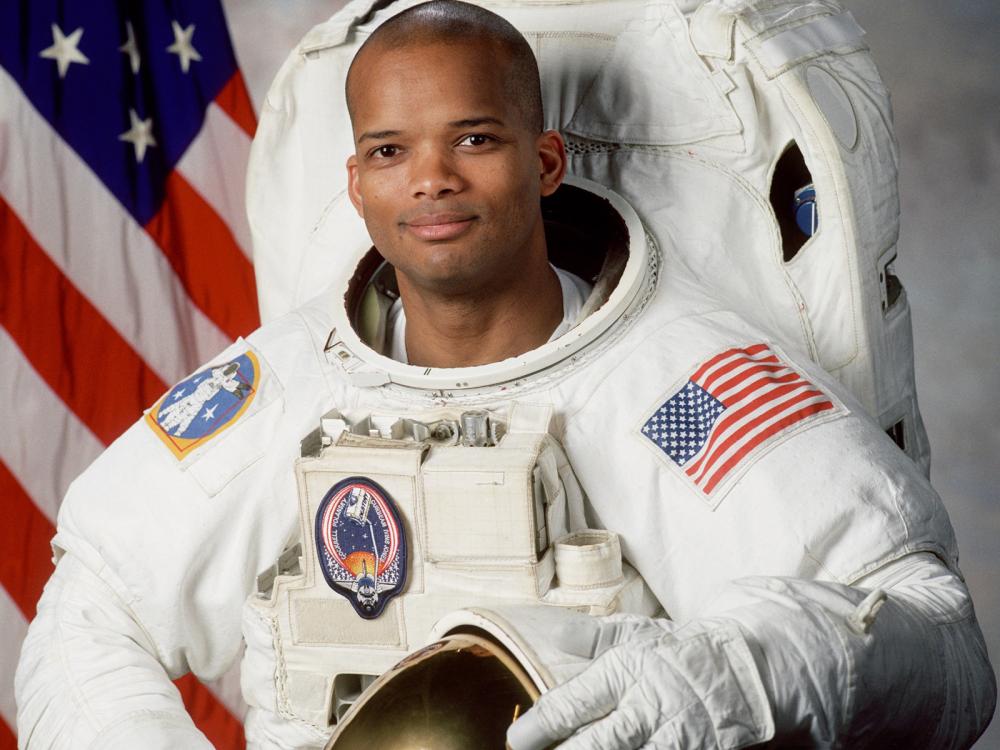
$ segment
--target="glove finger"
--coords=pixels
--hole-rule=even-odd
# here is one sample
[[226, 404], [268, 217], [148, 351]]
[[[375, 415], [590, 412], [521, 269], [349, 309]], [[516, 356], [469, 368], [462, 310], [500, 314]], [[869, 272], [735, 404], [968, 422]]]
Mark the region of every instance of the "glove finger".
[[674, 629], [674, 624], [670, 621], [650, 618], [645, 616], [635, 615], [611, 615], [600, 620], [600, 629], [593, 653], [594, 657], [598, 656], [616, 645], [643, 640], [661, 637]]
[[659, 637], [672, 630], [672, 622], [636, 615], [612, 615], [607, 617], [587, 619], [559, 625], [554, 632], [553, 642], [557, 648], [565, 653], [588, 658], [595, 658], [616, 645], [650, 637]]
[[600, 657], [578, 676], [542, 695], [534, 707], [518, 720], [509, 730], [508, 739], [513, 750], [536, 750], [570, 735], [579, 728], [605, 716], [613, 710], [635, 678], [634, 650], [613, 649]]
[[560, 651], [564, 653], [587, 658], [593, 658], [597, 652], [597, 648], [602, 634], [602, 625], [595, 618], [588, 618], [585, 620], [557, 625], [553, 633], [553, 645]]
[[560, 745], [560, 750], [633, 750], [647, 747], [646, 743], [650, 733], [640, 713], [631, 706], [621, 706], [603, 718], [589, 725]]

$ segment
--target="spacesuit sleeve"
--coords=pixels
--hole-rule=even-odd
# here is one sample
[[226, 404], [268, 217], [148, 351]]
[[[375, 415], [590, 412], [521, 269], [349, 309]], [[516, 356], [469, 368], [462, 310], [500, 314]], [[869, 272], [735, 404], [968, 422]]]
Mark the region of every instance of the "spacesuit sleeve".
[[[679, 654], [722, 655], [739, 675], [752, 671], [765, 694], [778, 742], [802, 746], [893, 747], [965, 747], [983, 730], [995, 702], [995, 684], [969, 595], [957, 567], [957, 544], [942, 501], [916, 466], [846, 392], [813, 364], [800, 362], [776, 345], [751, 344], [752, 334], [722, 331], [733, 319], [723, 316], [666, 324], [615, 365], [616, 372], [587, 394], [588, 403], [567, 424], [565, 442], [597, 522], [622, 534], [623, 550], [674, 619], [651, 661], [679, 672], [669, 685], [699, 683], [698, 696], [714, 699], [722, 688], [732, 700], [711, 709], [716, 732], [745, 720], [760, 727], [757, 710], [735, 714], [746, 685], [713, 683], [710, 671], [682, 661]], [[727, 437], [717, 438], [715, 416], [698, 411], [698, 375], [739, 362], [743, 354], [761, 346], [801, 379], [800, 386], [819, 406], [812, 416], [756, 435], [752, 432], [766, 417], [769, 400], [721, 418]], [[584, 459], [588, 437], [601, 434], [601, 417], [617, 413], [614, 460]], [[673, 427], [673, 409], [695, 421], [699, 428]], [[700, 351], [673, 365], [669, 353], [688, 350], [695, 341]], [[770, 741], [751, 731], [733, 747]], [[635, 488], [625, 503], [617, 495], [619, 487]], [[729, 648], [733, 634], [749, 648]], [[701, 485], [714, 461], [718, 473]], [[773, 410], [785, 415], [797, 402]], [[719, 415], [734, 406], [718, 403]]]
[[70, 553], [61, 558], [39, 602], [38, 611], [24, 643], [16, 677], [19, 746], [31, 750], [66, 749], [134, 750], [209, 749], [213, 747], [193, 724], [174, 685], [154, 655], [155, 647], [134, 615], [109, 586]]
[[996, 687], [984, 642], [965, 583], [930, 552], [903, 557], [851, 586], [789, 578], [754, 577], [738, 580], [729, 586], [692, 625], [702, 628], [716, 620], [736, 623], [746, 638], [769, 699], [779, 742], [820, 746], [961, 748], [970, 746], [988, 724], [994, 708]]
[[734, 581], [698, 616], [685, 623], [622, 614], [556, 631], [557, 648], [593, 660], [575, 677], [547, 692], [508, 732], [509, 745], [517, 750], [539, 750], [564, 737], [566, 750], [648, 747], [690, 750], [763, 746], [880, 748], [885, 747], [960, 748], [970, 747], [991, 719], [997, 689], [968, 595], [962, 580], [928, 552], [901, 557], [854, 586], [792, 578], [756, 577]]
[[[17, 673], [18, 734], [23, 747], [35, 750], [54, 748], [211, 748], [188, 716], [172, 680], [190, 673], [202, 681], [220, 678], [240, 655], [241, 611], [258, 573], [273, 562], [297, 527], [293, 462], [300, 438], [317, 411], [312, 401], [290, 406], [284, 398], [280, 378], [253, 339], [235, 343], [216, 360], [220, 363], [240, 362], [253, 395], [240, 400], [220, 389], [213, 402], [200, 405], [196, 425], [178, 439], [168, 439], [159, 407], [206, 372], [202, 370], [179, 383], [73, 481], [60, 508], [53, 545], [58, 561], [28, 632]], [[279, 352], [303, 376], [303, 393], [317, 393], [307, 348], [304, 361]], [[207, 438], [182, 442], [214, 414], [221, 415], [230, 409]], [[302, 349], [294, 319], [274, 336]]]

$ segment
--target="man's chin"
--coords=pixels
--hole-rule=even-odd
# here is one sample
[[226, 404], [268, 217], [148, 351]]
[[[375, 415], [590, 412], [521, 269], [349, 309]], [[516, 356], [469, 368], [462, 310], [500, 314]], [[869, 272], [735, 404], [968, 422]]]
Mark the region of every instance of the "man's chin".
[[465, 274], [453, 274], [453, 275], [425, 278], [420, 282], [423, 289], [443, 298], [460, 298], [472, 295], [480, 295], [480, 290], [489, 283], [483, 278]]
[[488, 271], [474, 268], [466, 264], [455, 264], [453, 256], [448, 263], [441, 263], [419, 269], [410, 269], [409, 273], [402, 271], [407, 276], [411, 286], [442, 297], [460, 297], [475, 293], [490, 282], [491, 275]]

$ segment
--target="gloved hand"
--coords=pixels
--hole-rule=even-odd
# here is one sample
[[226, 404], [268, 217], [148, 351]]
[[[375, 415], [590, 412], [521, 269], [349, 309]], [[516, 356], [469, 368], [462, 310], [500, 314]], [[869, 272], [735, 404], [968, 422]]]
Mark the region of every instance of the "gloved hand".
[[609, 618], [589, 632], [579, 629], [565, 637], [567, 650], [589, 646], [592, 655], [601, 654], [580, 675], [544, 694], [532, 709], [510, 727], [507, 738], [512, 750], [540, 750], [580, 730], [559, 747], [565, 750], [607, 750], [638, 748], [677, 749], [738, 748], [766, 741], [775, 733], [770, 707], [751, 652], [738, 626], [728, 623], [693, 623], [669, 632], [674, 623], [637, 618]]

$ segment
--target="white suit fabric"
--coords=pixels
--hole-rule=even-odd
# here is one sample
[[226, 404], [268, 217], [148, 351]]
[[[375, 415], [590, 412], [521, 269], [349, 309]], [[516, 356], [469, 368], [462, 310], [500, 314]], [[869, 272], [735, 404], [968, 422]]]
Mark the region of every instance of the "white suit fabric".
[[[703, 293], [679, 260], [669, 235], [654, 223], [646, 226], [663, 253], [659, 284], [639, 315], [617, 322], [581, 366], [566, 364], [512, 394], [448, 394], [456, 404], [488, 401], [499, 409], [512, 398], [555, 407], [556, 431], [589, 499], [588, 522], [620, 532], [624, 552], [673, 618], [666, 629], [739, 646], [712, 650], [740, 680], [712, 685], [714, 670], [705, 671], [701, 718], [718, 738], [680, 747], [740, 747], [775, 737], [822, 745], [883, 746], [889, 741], [932, 747], [967, 747], [993, 711], [994, 685], [982, 638], [957, 567], [957, 550], [945, 510], [919, 470], [827, 375]], [[267, 325], [219, 356], [220, 363], [252, 350], [262, 367], [254, 401], [236, 424], [183, 459], [176, 458], [144, 420], [133, 427], [74, 483], [61, 511], [55, 546], [62, 556], [29, 632], [17, 677], [20, 738], [26, 748], [205, 747], [168, 680], [190, 670], [207, 679], [220, 675], [239, 654], [241, 609], [257, 573], [270, 565], [297, 532], [293, 463], [299, 440], [328, 409], [420, 408], [428, 394], [394, 386], [353, 386], [339, 363], [324, 352], [341, 294], [332, 293]], [[769, 341], [786, 361], [838, 405], [835, 413], [786, 432], [745, 461], [721, 497], [694, 490], [640, 430], [689, 370], [718, 351]], [[302, 747], [302, 728], [276, 719], [275, 706], [254, 705], [246, 727], [249, 747]], [[866, 598], [877, 587], [889, 598], [873, 619]], [[612, 166], [601, 154], [594, 168]]]

